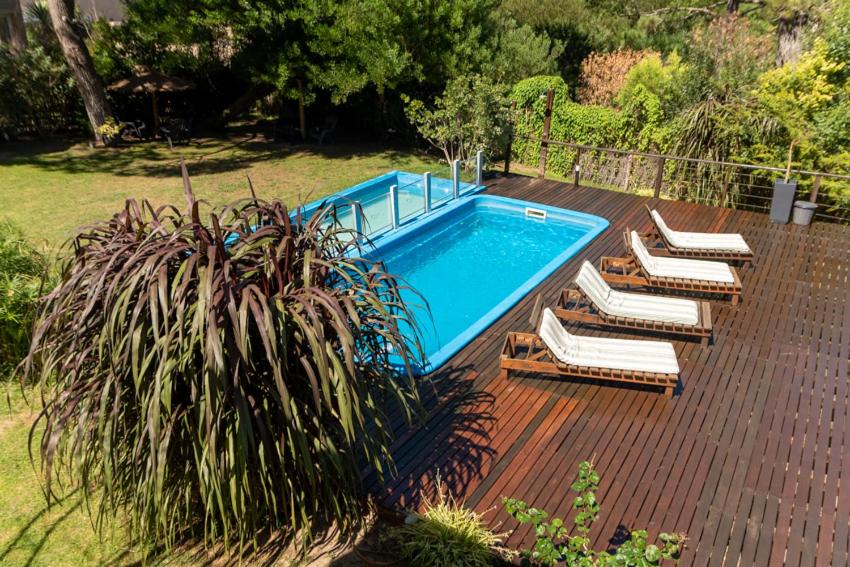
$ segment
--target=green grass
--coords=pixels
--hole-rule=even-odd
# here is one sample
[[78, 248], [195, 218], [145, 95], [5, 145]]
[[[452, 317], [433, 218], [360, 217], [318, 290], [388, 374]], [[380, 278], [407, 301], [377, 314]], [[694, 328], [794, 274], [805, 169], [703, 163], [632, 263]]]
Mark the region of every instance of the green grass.
[[166, 145], [149, 143], [126, 148], [91, 149], [85, 144], [70, 145], [34, 143], [0, 153], [0, 215], [18, 224], [34, 242], [54, 248], [72, 235], [75, 227], [109, 217], [129, 198], [148, 198], [155, 204], [174, 203], [180, 205], [184, 202], [178, 161], [182, 155], [186, 159], [196, 196], [217, 206], [248, 195], [246, 176], [250, 176], [260, 197], [280, 199], [289, 205], [307, 202], [393, 169], [416, 172], [433, 171], [435, 175], [447, 176], [449, 170], [428, 156], [406, 150], [389, 149], [385, 147], [342, 144], [319, 146], [288, 147], [271, 143], [262, 138], [244, 135], [225, 139], [204, 139], [169, 150]]
[[95, 533], [79, 496], [71, 495], [60, 503], [47, 507], [38, 476], [29, 459], [28, 446], [28, 435], [35, 413], [26, 403], [19, 388], [13, 385], [8, 387], [10, 404], [3, 400], [0, 418], [0, 566], [26, 566], [127, 565], [138, 561], [139, 556], [127, 543], [118, 524], [101, 538]]

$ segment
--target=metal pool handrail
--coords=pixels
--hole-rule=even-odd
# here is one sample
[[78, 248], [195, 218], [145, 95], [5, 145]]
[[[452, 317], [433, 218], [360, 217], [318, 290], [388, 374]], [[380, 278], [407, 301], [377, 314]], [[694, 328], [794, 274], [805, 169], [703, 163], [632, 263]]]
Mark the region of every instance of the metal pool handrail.
[[[389, 187], [387, 195], [388, 199], [388, 211], [390, 222], [388, 230], [396, 230], [400, 225], [402, 220], [399, 207], [399, 187], [396, 183]], [[423, 189], [423, 214], [430, 214], [433, 208], [432, 191], [432, 172], [425, 172], [422, 179]], [[460, 176], [461, 160], [454, 160], [451, 167], [452, 177], [452, 194], [448, 200], [443, 199], [441, 204], [459, 199], [462, 195], [460, 189]], [[350, 206], [354, 222], [354, 229], [361, 237], [366, 236], [363, 231], [365, 226], [362, 201], [353, 201]], [[475, 156], [476, 169], [475, 176], [475, 186], [480, 186], [483, 179], [483, 166], [484, 162], [483, 151], [479, 150]], [[415, 185], [416, 181], [406, 186]]]

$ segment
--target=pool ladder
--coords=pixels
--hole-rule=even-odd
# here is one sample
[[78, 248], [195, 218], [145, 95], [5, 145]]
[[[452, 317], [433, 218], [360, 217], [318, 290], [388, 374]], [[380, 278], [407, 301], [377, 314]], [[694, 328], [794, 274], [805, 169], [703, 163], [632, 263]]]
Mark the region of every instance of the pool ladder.
[[[391, 185], [389, 189], [389, 213], [392, 230], [397, 229], [400, 224], [400, 219], [398, 195], [398, 185]], [[432, 207], [432, 180], [430, 172], [424, 172], [423, 180], [424, 214], [430, 214]], [[451, 166], [452, 180], [452, 200], [458, 199], [460, 195], [461, 160], [454, 160]], [[364, 223], [361, 203], [358, 201], [351, 204], [356, 233], [362, 236]], [[480, 185], [483, 180], [483, 151], [479, 150], [476, 154], [475, 161], [476, 165], [475, 180], [476, 185]], [[526, 216], [543, 215], [534, 217], [545, 220], [546, 216], [545, 211], [527, 208]]]

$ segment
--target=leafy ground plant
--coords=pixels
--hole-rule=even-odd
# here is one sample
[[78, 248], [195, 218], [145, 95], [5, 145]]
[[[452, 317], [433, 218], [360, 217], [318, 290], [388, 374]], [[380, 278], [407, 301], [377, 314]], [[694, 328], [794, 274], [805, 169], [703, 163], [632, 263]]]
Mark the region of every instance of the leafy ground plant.
[[592, 550], [588, 535], [593, 524], [598, 518], [600, 508], [596, 496], [600, 479], [591, 462], [580, 462], [578, 478], [570, 487], [578, 494], [572, 506], [576, 510], [575, 529], [578, 535], [571, 535], [562, 519], [557, 518], [547, 521], [548, 515], [545, 511], [530, 507], [522, 500], [503, 498], [503, 505], [508, 514], [520, 523], [532, 525], [537, 538], [533, 549], [520, 551], [523, 565], [546, 566], [562, 563], [571, 566], [586, 567], [609, 566], [638, 566], [645, 567], [659, 565], [664, 559], [677, 560], [686, 539], [685, 534], [669, 534], [663, 533], [659, 535], [660, 545], [648, 544], [648, 533], [644, 530], [632, 531], [628, 539], [613, 552]]
[[6, 376], [26, 354], [30, 343], [32, 328], [37, 309], [37, 300], [42, 290], [43, 282], [47, 275], [47, 260], [28, 243], [19, 229], [10, 223], [0, 223], [0, 377]]
[[131, 201], [109, 221], [83, 229], [72, 243], [71, 257], [61, 272], [61, 280], [42, 307], [24, 372], [39, 386], [44, 403], [30, 437], [31, 450], [38, 450], [48, 501], [67, 479], [89, 499], [96, 527], [125, 510], [133, 540], [166, 547], [191, 538], [234, 545], [258, 544], [258, 535], [272, 529], [309, 536], [331, 521], [344, 530], [356, 527], [361, 515], [359, 470], [368, 464], [381, 472], [390, 464], [388, 410], [396, 407], [410, 420], [419, 408], [411, 367], [422, 356], [417, 341], [401, 336], [399, 324], [412, 325], [398, 282], [375, 263], [361, 258], [358, 241], [335, 222], [332, 207], [306, 218], [279, 203], [250, 198], [213, 211], [202, 221], [184, 166], [187, 211]]
[[479, 514], [456, 501], [454, 497], [445, 490], [438, 479], [436, 483], [437, 500], [433, 501], [424, 496], [424, 513], [408, 516], [411, 520], [404, 525], [390, 530], [390, 536], [398, 545], [404, 564], [420, 567], [442, 567], [448, 565], [459, 567], [485, 567], [493, 564], [496, 557], [495, 549], [501, 542], [501, 536], [490, 531]]

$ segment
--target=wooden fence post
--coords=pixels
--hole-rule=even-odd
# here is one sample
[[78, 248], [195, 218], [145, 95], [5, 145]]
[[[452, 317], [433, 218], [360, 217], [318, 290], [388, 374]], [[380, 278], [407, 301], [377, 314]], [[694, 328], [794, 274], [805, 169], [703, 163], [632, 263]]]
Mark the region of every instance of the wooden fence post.
[[515, 115], [516, 107], [516, 101], [512, 101], [511, 106], [509, 122], [509, 129], [507, 143], [506, 154], [504, 164], [504, 174], [510, 174], [510, 169], [512, 153], [512, 146], [514, 138]]
[[551, 122], [551, 116], [553, 104], [554, 93], [553, 89], [548, 89], [542, 136], [541, 141], [538, 177], [545, 178], [546, 163]]
[[653, 194], [654, 198], [659, 199], [663, 182], [664, 168], [666, 160], [664, 156], [660, 156], [657, 160], [657, 166], [656, 173], [654, 181], [654, 190]]
[[812, 189], [810, 196], [810, 202], [815, 203], [819, 194], [819, 190], [821, 185], [822, 177], [819, 173], [815, 177]]

